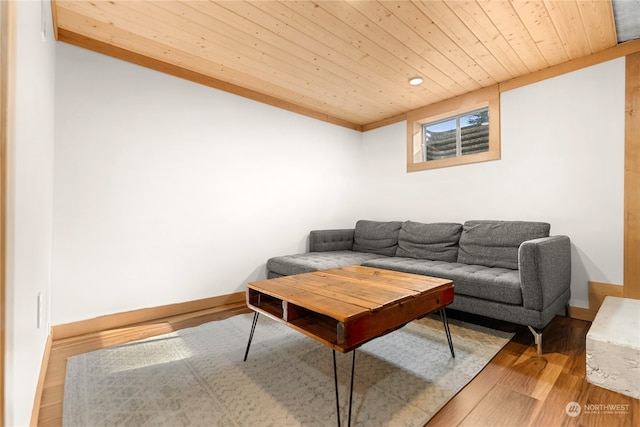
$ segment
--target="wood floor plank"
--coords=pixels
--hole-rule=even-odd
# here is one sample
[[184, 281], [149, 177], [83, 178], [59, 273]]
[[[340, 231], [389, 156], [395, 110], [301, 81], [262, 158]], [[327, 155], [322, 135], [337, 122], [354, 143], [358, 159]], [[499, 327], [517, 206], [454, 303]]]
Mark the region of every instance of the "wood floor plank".
[[533, 347], [529, 347], [514, 364], [508, 374], [501, 379], [499, 383], [515, 391], [522, 393], [539, 400], [545, 400], [555, 383], [558, 376], [563, 370], [569, 359], [569, 356], [557, 353], [547, 353], [539, 356]]
[[427, 426], [432, 427], [448, 427], [454, 425], [459, 425], [462, 421], [484, 397], [496, 383], [496, 381], [508, 374], [509, 371], [518, 358], [518, 353], [510, 351], [505, 347], [475, 378], [452, 399], [428, 422]]
[[560, 353], [571, 357], [565, 365], [563, 372], [579, 376], [584, 376], [586, 369], [585, 344], [586, 344], [585, 338], [590, 326], [590, 322], [559, 316], [544, 330], [545, 353]]
[[586, 401], [580, 402], [582, 411], [579, 416], [582, 420], [581, 424], [586, 421], [592, 426], [621, 427], [637, 427], [640, 423], [640, 418], [638, 400], [588, 383]]
[[540, 412], [536, 418], [532, 419], [530, 425], [534, 426], [538, 425], [543, 426], [566, 426], [575, 425], [576, 417], [571, 417], [576, 413], [571, 410], [567, 413], [567, 407], [574, 402], [583, 402], [586, 396], [588, 385], [583, 378], [565, 373], [560, 373], [557, 378], [550, 393], [545, 401], [544, 410]]
[[492, 388], [465, 418], [458, 425], [462, 427], [526, 426], [531, 418], [535, 418], [543, 406], [543, 402], [530, 396], [518, 392], [500, 384], [495, 384]]

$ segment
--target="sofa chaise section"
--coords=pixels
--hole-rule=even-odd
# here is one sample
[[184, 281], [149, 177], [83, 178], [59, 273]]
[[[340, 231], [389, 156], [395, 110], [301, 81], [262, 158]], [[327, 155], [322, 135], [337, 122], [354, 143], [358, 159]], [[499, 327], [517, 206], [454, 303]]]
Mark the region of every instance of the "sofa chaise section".
[[353, 265], [360, 265], [452, 279], [455, 287], [455, 298], [450, 308], [528, 326], [534, 335], [539, 353], [542, 345], [541, 330], [558, 314], [564, 312], [570, 296], [571, 251], [569, 238], [565, 236], [549, 236], [550, 225], [542, 222], [516, 221], [468, 221], [463, 224], [453, 223], [436, 223], [428, 224], [410, 221], [377, 222], [360, 220], [353, 229], [311, 231], [309, 239], [310, 252], [306, 253], [272, 258], [267, 262], [268, 278]]
[[386, 222], [360, 221], [355, 229], [321, 230], [309, 232], [309, 252], [305, 253], [271, 258], [267, 262], [267, 278], [272, 278], [289, 275], [362, 264], [368, 261], [395, 255], [398, 245], [398, 235], [403, 223], [395, 221]]

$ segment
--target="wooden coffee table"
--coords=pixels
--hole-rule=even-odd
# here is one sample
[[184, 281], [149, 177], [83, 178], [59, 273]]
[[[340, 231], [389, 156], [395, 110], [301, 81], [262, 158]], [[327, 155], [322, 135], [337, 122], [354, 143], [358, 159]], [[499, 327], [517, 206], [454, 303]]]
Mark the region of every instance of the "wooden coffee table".
[[[414, 320], [436, 311], [440, 312], [452, 357], [455, 357], [451, 337], [444, 307], [454, 300], [454, 288], [451, 280], [360, 266], [347, 267], [276, 278], [247, 284], [246, 298], [248, 307], [255, 311], [254, 317], [244, 359], [246, 361], [257, 322], [260, 313], [287, 325], [333, 349], [334, 374], [338, 423], [340, 426], [340, 415], [335, 350], [346, 353], [373, 339], [395, 330]], [[350, 425], [355, 357], [353, 350], [348, 419]]]

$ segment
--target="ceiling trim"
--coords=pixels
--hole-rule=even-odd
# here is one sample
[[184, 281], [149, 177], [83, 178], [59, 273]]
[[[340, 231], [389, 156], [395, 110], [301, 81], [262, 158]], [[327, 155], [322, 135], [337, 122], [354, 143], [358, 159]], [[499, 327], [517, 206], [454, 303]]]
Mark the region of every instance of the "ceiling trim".
[[[358, 131], [364, 132], [406, 120], [407, 112], [378, 121], [362, 125], [351, 122], [310, 109], [249, 89], [168, 63], [158, 60], [81, 35], [54, 25], [57, 30], [57, 40], [123, 60], [210, 87], [309, 117]], [[604, 62], [640, 51], [640, 38], [617, 45], [590, 55], [569, 61], [500, 83], [500, 91], [503, 92]]]
[[500, 83], [500, 90], [503, 92], [527, 85], [550, 78], [554, 77], [621, 57], [640, 51], [640, 39], [619, 44], [613, 47], [582, 57], [537, 71], [530, 74], [519, 77]]

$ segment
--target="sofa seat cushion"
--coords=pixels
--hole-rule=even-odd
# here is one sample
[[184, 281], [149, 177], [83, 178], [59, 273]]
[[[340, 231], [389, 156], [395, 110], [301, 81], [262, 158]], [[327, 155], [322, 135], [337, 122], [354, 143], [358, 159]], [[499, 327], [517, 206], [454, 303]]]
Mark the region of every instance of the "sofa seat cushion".
[[523, 305], [522, 294], [520, 284], [519, 271], [503, 268], [428, 260], [398, 257], [379, 259], [366, 261], [362, 264], [367, 266], [449, 279], [453, 281], [456, 294], [465, 295], [483, 299], [517, 305]]
[[344, 251], [314, 252], [293, 255], [281, 256], [272, 258], [267, 261], [267, 270], [271, 272], [286, 276], [334, 268], [339, 268], [352, 265], [359, 265], [366, 261], [386, 257], [372, 253], [357, 252], [346, 250]]

